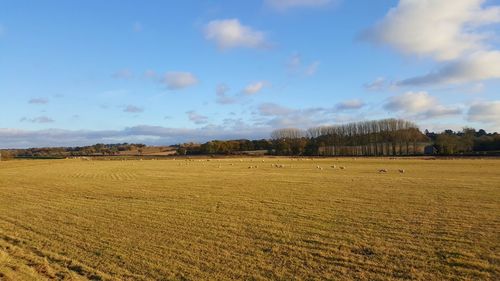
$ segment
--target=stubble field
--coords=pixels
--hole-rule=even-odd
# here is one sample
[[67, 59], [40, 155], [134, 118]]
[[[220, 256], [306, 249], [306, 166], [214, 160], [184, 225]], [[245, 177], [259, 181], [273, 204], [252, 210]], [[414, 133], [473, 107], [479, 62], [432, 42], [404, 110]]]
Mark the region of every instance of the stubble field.
[[[326, 159], [255, 158], [226, 159], [103, 161], [64, 160], [11, 161], [0, 162], [0, 280], [304, 280], [396, 280], [401, 279], [424, 280], [498, 280], [500, 275], [500, 160], [355, 159], [351, 158]], [[378, 169], [387, 169], [389, 173], [379, 173]]]

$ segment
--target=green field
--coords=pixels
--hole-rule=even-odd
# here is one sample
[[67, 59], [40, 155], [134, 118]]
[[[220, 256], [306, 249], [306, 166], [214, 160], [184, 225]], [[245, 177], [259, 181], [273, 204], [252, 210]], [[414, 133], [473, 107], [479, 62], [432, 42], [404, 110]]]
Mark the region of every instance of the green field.
[[[253, 158], [237, 159], [104, 161], [62, 160], [24, 160], [0, 162], [0, 280], [229, 280], [233, 279], [256, 280], [393, 280], [402, 279], [425, 280], [500, 280], [500, 160], [355, 159], [351, 158], [325, 159]], [[389, 173], [379, 173], [378, 169], [387, 169]]]

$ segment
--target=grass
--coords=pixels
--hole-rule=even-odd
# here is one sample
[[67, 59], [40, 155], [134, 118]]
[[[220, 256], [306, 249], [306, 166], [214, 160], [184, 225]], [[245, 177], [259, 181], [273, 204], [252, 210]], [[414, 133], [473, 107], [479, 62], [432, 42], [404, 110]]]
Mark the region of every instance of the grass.
[[[50, 160], [0, 162], [0, 280], [226, 280], [235, 279], [258, 280], [324, 279], [339, 280], [498, 280], [500, 275], [500, 160], [354, 159], [350, 158], [302, 160], [283, 158], [251, 158], [243, 159], [116, 161]], [[330, 168], [333, 164], [345, 166], [345, 170]], [[377, 173], [382, 167], [390, 171], [386, 174]], [[285, 168], [274, 168], [271, 164], [284, 164]], [[402, 167], [407, 173], [397, 173]]]

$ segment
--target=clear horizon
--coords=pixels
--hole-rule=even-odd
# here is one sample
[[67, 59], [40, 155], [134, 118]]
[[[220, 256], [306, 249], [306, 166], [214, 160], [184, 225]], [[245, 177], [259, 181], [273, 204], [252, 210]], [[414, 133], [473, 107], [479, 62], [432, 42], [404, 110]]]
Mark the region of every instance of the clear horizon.
[[2, 102], [0, 113], [0, 148], [91, 145], [97, 143], [144, 143], [150, 145], [167, 145], [191, 141], [200, 142], [215, 139], [268, 138], [271, 130], [289, 127], [303, 128], [385, 118], [401, 118], [417, 123], [422, 130], [438, 131], [468, 127], [500, 132], [500, 1], [466, 0], [448, 1], [388, 0], [380, 1], [302, 0], [206, 1], [184, 1], [175, 4], [162, 1], [51, 1], [0, 1], [0, 95]]

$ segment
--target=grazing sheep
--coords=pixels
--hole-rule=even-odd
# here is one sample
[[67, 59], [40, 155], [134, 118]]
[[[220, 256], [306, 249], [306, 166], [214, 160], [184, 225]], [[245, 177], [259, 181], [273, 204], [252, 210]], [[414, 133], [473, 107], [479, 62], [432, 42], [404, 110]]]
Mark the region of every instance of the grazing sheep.
[[338, 167], [342, 170], [346, 169], [346, 167], [342, 166]]
[[397, 170], [400, 172], [398, 173], [405, 173], [405, 171], [406, 170], [402, 169]]
[[386, 169], [379, 169], [379, 173], [386, 173], [389, 171]]
[[336, 165], [332, 165], [331, 168], [335, 169], [336, 167]]

